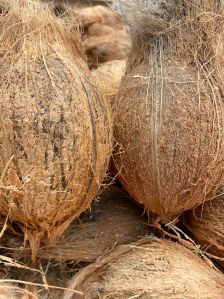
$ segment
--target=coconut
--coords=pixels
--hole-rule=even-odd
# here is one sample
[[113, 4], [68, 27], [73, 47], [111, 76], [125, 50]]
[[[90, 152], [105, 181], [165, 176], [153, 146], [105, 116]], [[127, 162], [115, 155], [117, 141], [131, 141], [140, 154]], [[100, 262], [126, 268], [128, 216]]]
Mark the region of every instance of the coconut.
[[91, 76], [95, 81], [101, 92], [109, 98], [113, 98], [117, 93], [118, 92], [121, 80], [125, 72], [126, 66], [126, 60], [113, 60], [105, 63], [101, 65], [96, 69], [92, 69]]
[[115, 136], [118, 146], [114, 156], [114, 163], [119, 175], [120, 180], [129, 194], [141, 204], [158, 219], [167, 222], [184, 211], [190, 209], [211, 198], [223, 184], [224, 178], [224, 125], [223, 81], [220, 76], [214, 52], [216, 40], [213, 39], [223, 29], [224, 19], [221, 13], [221, 1], [170, 0], [152, 1], [124, 1], [115, 1], [114, 6], [124, 17], [129, 24], [132, 37], [132, 47], [128, 62], [126, 74], [121, 84], [119, 93], [114, 102], [115, 118]]
[[38, 299], [37, 296], [26, 290], [24, 290], [13, 285], [8, 284], [4, 283], [4, 281], [3, 279], [0, 283], [0, 299]]
[[194, 210], [186, 213], [184, 218], [188, 229], [193, 233], [197, 241], [202, 245], [204, 250], [209, 253], [213, 254], [214, 257], [224, 259], [224, 198], [222, 194], [216, 198], [210, 201], [206, 202]]
[[126, 31], [122, 30], [117, 30], [112, 33], [104, 35], [96, 36], [87, 36], [83, 39], [83, 43], [87, 57], [88, 57], [88, 62], [91, 67], [95, 67], [99, 65], [98, 64], [113, 60], [120, 60], [125, 59], [128, 54], [129, 50], [129, 46], [130, 44], [127, 35]]
[[42, 237], [47, 234], [48, 244], [54, 243], [72, 221], [88, 208], [99, 189], [107, 171], [112, 141], [111, 130], [111, 120], [108, 105], [89, 78], [90, 74], [86, 62], [77, 25], [71, 24], [67, 18], [56, 18], [50, 11], [47, 4], [41, 4], [36, 1], [12, 1], [4, 0], [9, 12], [0, 15], [0, 30], [1, 34], [0, 53], [0, 93], [1, 97], [0, 144], [0, 214], [8, 216], [10, 220], [15, 221], [24, 229], [25, 239], [29, 239], [32, 250], [32, 257], [34, 261]]
[[219, 272], [210, 266], [193, 252], [171, 241], [153, 238], [150, 238], [127, 245], [120, 246], [110, 253], [100, 258], [93, 264], [83, 269], [73, 277], [69, 284], [69, 288], [73, 288], [82, 292], [84, 296], [74, 296], [70, 291], [66, 291], [63, 299], [80, 298], [92, 298], [90, 299], [105, 298], [111, 299], [120, 298], [124, 299], [133, 298], [145, 298], [143, 299], [156, 298], [223, 298], [224, 286], [224, 276]]
[[[141, 237], [143, 237], [150, 233], [155, 232], [146, 225], [147, 220], [141, 214], [141, 209], [129, 200], [127, 196], [116, 187], [111, 187], [105, 190], [101, 196], [99, 201], [95, 203], [91, 206], [91, 212], [82, 214], [79, 220], [74, 221], [69, 227], [59, 241], [55, 245], [50, 248], [40, 248], [38, 255], [40, 258], [53, 260], [61, 263], [66, 261], [87, 262], [89, 263], [94, 261], [99, 257], [113, 248], [118, 245], [125, 244], [136, 241]], [[17, 260], [27, 261], [27, 255], [30, 255], [28, 248], [24, 248], [23, 240], [17, 236], [8, 235], [6, 239], [7, 254], [12, 253], [13, 258]]]
[[79, 6], [75, 5], [74, 8], [75, 13], [79, 16], [82, 21], [83, 26], [86, 28], [94, 24], [99, 23], [102, 25], [108, 25], [114, 28], [118, 29], [122, 29], [124, 27], [123, 26], [117, 14], [111, 10], [106, 7], [101, 5], [89, 6]]

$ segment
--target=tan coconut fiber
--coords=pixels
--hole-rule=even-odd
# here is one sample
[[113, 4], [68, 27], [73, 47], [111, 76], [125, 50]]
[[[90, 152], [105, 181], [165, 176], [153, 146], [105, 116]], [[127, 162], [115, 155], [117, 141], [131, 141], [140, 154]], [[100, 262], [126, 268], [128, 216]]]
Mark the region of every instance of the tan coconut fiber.
[[91, 299], [121, 299], [140, 298], [145, 299], [158, 298], [162, 299], [169, 298], [183, 298], [187, 299], [200, 298], [223, 298], [224, 290], [224, 276], [219, 272], [212, 268], [203, 260], [188, 249], [171, 241], [153, 238], [149, 238], [128, 245], [124, 245], [119, 247], [107, 255], [100, 258], [94, 263], [80, 271], [69, 283], [69, 288], [73, 288], [83, 292], [84, 296], [73, 296], [70, 291], [65, 292], [63, 299], [76, 299], [80, 298]]
[[96, 83], [100, 90], [106, 97], [110, 99], [117, 95], [122, 78], [124, 76], [126, 68], [126, 60], [113, 60], [104, 63], [100, 65], [97, 69], [93, 69], [91, 72], [91, 76], [93, 80], [95, 80]]
[[[132, 47], [128, 62], [127, 70], [114, 103], [115, 117], [115, 136], [118, 146], [114, 156], [114, 162], [123, 185], [133, 198], [144, 205], [145, 209], [155, 215], [156, 220], [161, 219], [166, 222], [185, 210], [193, 208], [213, 196], [224, 183], [224, 107], [223, 84], [215, 57], [215, 43], [219, 41], [213, 38], [224, 28], [224, 19], [221, 8], [221, 1], [202, 0], [154, 1], [127, 1], [114, 1], [118, 10], [129, 24], [132, 37]], [[131, 14], [138, 8], [139, 13]]]
[[24, 289], [22, 289], [14, 285], [10, 284], [4, 283], [4, 279], [2, 280], [0, 280], [0, 299], [38, 299], [38, 297], [34, 294], [31, 293], [31, 292]]
[[86, 28], [90, 27], [91, 25], [96, 24], [107, 25], [114, 28], [115, 29], [120, 29], [124, 28], [117, 14], [113, 11], [106, 7], [101, 5], [87, 6], [79, 5], [75, 5], [73, 9], [75, 13], [79, 16], [82, 21], [83, 26]]
[[34, 1], [4, 0], [9, 11], [0, 14], [0, 104], [1, 108], [0, 123], [0, 214], [7, 216], [21, 225], [26, 239], [29, 239], [33, 252], [32, 258], [35, 259], [41, 238], [46, 234], [49, 244], [54, 243], [73, 220], [89, 207], [91, 202], [98, 191], [107, 171], [110, 156], [112, 140], [110, 112], [107, 103], [89, 79], [90, 74], [85, 60], [79, 32], [73, 21], [71, 25], [68, 18], [56, 18], [50, 11], [47, 5]]
[[[118, 245], [125, 244], [136, 241], [141, 238], [154, 231], [146, 224], [147, 220], [142, 216], [142, 212], [140, 208], [130, 201], [128, 197], [116, 187], [110, 187], [109, 189], [104, 191], [98, 202], [94, 203], [91, 207], [91, 212], [82, 214], [79, 219], [72, 223], [63, 235], [61, 239], [53, 246], [49, 248], [40, 248], [38, 255], [41, 259], [48, 259], [60, 262], [70, 261], [83, 262], [93, 262], [100, 256], [104, 254]], [[27, 260], [27, 255], [30, 255], [29, 249], [24, 247], [21, 238], [17, 236], [8, 235], [5, 239], [7, 239], [4, 246], [8, 248], [7, 251], [17, 260]]]
[[202, 246], [203, 249], [207, 252], [213, 254], [214, 257], [220, 258], [224, 260], [224, 199], [223, 195], [222, 195], [210, 201], [206, 202], [194, 210], [186, 213], [184, 218], [188, 229], [192, 232], [196, 239]]

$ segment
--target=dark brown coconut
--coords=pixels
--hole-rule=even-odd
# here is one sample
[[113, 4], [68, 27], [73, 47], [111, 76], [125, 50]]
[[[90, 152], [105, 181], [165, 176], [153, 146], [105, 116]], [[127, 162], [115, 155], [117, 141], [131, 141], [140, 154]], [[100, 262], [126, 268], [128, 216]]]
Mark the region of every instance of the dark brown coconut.
[[223, 195], [222, 195], [210, 201], [206, 202], [194, 210], [190, 211], [185, 214], [185, 221], [189, 230], [192, 232], [196, 239], [202, 246], [203, 249], [207, 252], [213, 254], [214, 257], [220, 258], [224, 260], [224, 199]]
[[76, 26], [72, 25], [65, 19], [56, 18], [50, 11], [47, 5], [41, 4], [36, 1], [5, 1], [9, 12], [1, 14], [0, 21], [1, 42], [0, 47], [0, 104], [1, 108], [0, 129], [0, 214], [8, 216], [10, 220], [18, 222], [24, 230], [25, 238], [29, 239], [33, 252], [33, 260], [36, 255], [40, 240], [46, 233], [49, 243], [54, 243], [71, 222], [90, 206], [91, 202], [96, 194], [106, 173], [110, 156], [111, 141], [111, 123], [109, 109], [104, 99], [89, 79], [89, 72], [84, 57], [80, 35]]
[[213, 268], [191, 251], [171, 241], [163, 240], [152, 238], [119, 247], [107, 255], [100, 258], [93, 264], [80, 271], [69, 283], [69, 287], [83, 292], [83, 296], [73, 295], [71, 291], [66, 291], [63, 299], [76, 299], [80, 298], [91, 299], [116, 299], [121, 299], [140, 298], [144, 299], [157, 298], [199, 298], [223, 298], [224, 290], [224, 276]]
[[[119, 4], [117, 8], [131, 26], [132, 42], [132, 48], [129, 58], [127, 71], [120, 88], [119, 94], [114, 102], [115, 118], [115, 135], [118, 146], [114, 158], [114, 162], [119, 174], [120, 181], [133, 198], [144, 205], [145, 209], [166, 222], [180, 213], [196, 206], [213, 196], [224, 182], [224, 116], [223, 85], [216, 62], [214, 48], [217, 41], [214, 37], [223, 29], [224, 19], [221, 13], [221, 1], [197, 1], [193, 0], [165, 1], [145, 1], [113, 1]], [[138, 10], [139, 14], [131, 13]]]

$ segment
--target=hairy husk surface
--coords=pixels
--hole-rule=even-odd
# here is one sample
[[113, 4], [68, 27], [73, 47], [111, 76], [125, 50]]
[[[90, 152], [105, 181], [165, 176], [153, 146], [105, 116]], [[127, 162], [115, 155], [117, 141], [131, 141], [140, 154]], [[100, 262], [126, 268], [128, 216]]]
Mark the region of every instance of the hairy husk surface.
[[[127, 244], [136, 241], [141, 237], [153, 232], [146, 223], [146, 219], [142, 217], [142, 212], [140, 208], [136, 206], [133, 202], [115, 187], [110, 187], [109, 189], [104, 191], [98, 202], [91, 205], [91, 212], [82, 214], [79, 219], [74, 221], [69, 227], [58, 242], [54, 246], [46, 248], [40, 248], [38, 255], [41, 259], [52, 260], [59, 262], [72, 261], [89, 263], [94, 261], [99, 257], [118, 245]], [[30, 254], [28, 248], [24, 248], [22, 239], [18, 236], [12, 236], [10, 235], [6, 237], [7, 241], [8, 252], [12, 249], [11, 253], [13, 258], [16, 260], [26, 261]]]
[[96, 194], [106, 173], [112, 143], [110, 114], [106, 102], [88, 78], [89, 72], [85, 61], [78, 28], [78, 24], [70, 23], [67, 18], [59, 19], [52, 15], [47, 5], [32, 1], [27, 2], [16, 0], [6, 1], [7, 11], [3, 9], [0, 18], [0, 99], [1, 103], [0, 130], [0, 213], [21, 224], [26, 238], [29, 239], [33, 252], [33, 260], [36, 255], [40, 240], [46, 233], [50, 244], [54, 242], [62, 233], [73, 219], [89, 207], [92, 200]]
[[224, 260], [224, 199], [223, 195], [222, 195], [212, 200], [207, 202], [206, 202], [194, 210], [186, 213], [185, 218], [186, 224], [188, 228], [194, 235], [196, 239], [203, 247], [204, 251], [211, 253], [215, 258]]
[[[213, 196], [223, 183], [224, 179], [223, 173], [224, 167], [224, 111], [223, 82], [220, 75], [220, 70], [215, 58], [219, 34], [223, 29], [224, 20], [220, 1], [203, 0], [152, 1], [115, 1], [118, 10], [130, 25], [132, 37], [132, 48], [129, 58], [126, 74], [121, 84], [119, 93], [114, 102], [115, 118], [115, 136], [118, 146], [114, 156], [114, 162], [119, 174], [120, 179], [127, 191], [150, 212], [165, 222], [186, 210], [193, 208]], [[140, 10], [139, 14], [129, 13], [135, 9], [137, 5]]]
[[38, 299], [36, 295], [24, 289], [24, 290], [14, 285], [4, 283], [4, 280], [1, 280], [0, 285], [0, 299]]
[[223, 275], [211, 267], [198, 256], [186, 248], [171, 241], [153, 238], [149, 238], [129, 245], [124, 245], [119, 247], [107, 255], [98, 259], [95, 263], [83, 269], [73, 278], [69, 284], [69, 288], [73, 288], [84, 293], [83, 297], [75, 296], [69, 291], [65, 292], [64, 299], [78, 298], [93, 299], [105, 298], [116, 299], [140, 298], [144, 299], [155, 298], [199, 298], [223, 298], [224, 286], [224, 279]]

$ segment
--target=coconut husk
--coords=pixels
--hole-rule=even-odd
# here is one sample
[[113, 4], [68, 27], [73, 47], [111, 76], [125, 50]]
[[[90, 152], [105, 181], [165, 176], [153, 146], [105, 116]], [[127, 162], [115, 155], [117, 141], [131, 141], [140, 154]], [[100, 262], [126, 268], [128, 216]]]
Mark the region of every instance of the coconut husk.
[[47, 5], [34, 1], [5, 0], [9, 12], [1, 14], [0, 19], [1, 42], [0, 47], [0, 92], [1, 96], [0, 141], [0, 214], [8, 216], [9, 220], [17, 222], [23, 228], [25, 239], [29, 240], [32, 250], [32, 257], [34, 261], [42, 237], [46, 235], [49, 244], [54, 243], [72, 221], [88, 208], [99, 189], [107, 171], [112, 141], [110, 112], [108, 105], [89, 78], [90, 74], [86, 63], [80, 35], [78, 29], [79, 23], [75, 26], [74, 18], [71, 26], [69, 17], [57, 18], [53, 15]]
[[[100, 64], [108, 61], [120, 59], [125, 59], [129, 51], [130, 45], [130, 40], [127, 33], [126, 28], [116, 13], [105, 7], [100, 5], [87, 7], [83, 6], [77, 5], [73, 9], [76, 15], [80, 19], [84, 29], [82, 37], [86, 55], [87, 55], [88, 59], [88, 63], [90, 68], [95, 68]], [[61, 16], [63, 18], [69, 14], [66, 11], [66, 6], [61, 5], [53, 3], [50, 7], [54, 14]]]
[[109, 25], [109, 26], [114, 28], [115, 29], [122, 29], [123, 25], [120, 20], [117, 14], [113, 11], [106, 7], [101, 5], [89, 6], [81, 6], [76, 5], [74, 8], [75, 13], [79, 16], [82, 21], [84, 27], [86, 28], [96, 23], [98, 23], [104, 25]]
[[98, 66], [98, 64], [113, 60], [121, 60], [126, 58], [128, 54], [129, 48], [130, 43], [126, 33], [124, 30], [118, 30], [111, 34], [99, 36], [92, 36], [84, 38], [83, 43], [90, 67], [94, 67]]
[[[211, 198], [223, 184], [224, 176], [224, 125], [223, 82], [219, 73], [219, 68], [216, 63], [214, 48], [217, 41], [213, 39], [222, 30], [224, 25], [220, 1], [196, 1], [192, 0], [172, 1], [117, 1], [120, 5], [120, 13], [124, 15], [125, 20], [129, 23], [132, 37], [132, 48], [129, 56], [126, 74], [121, 84], [119, 93], [114, 101], [115, 119], [115, 138], [118, 145], [114, 157], [114, 164], [118, 171], [119, 178], [123, 185], [132, 197], [144, 205], [146, 210], [155, 216], [156, 221], [160, 219], [164, 222], [168, 222], [184, 211], [190, 209]], [[132, 16], [132, 11], [140, 11], [140, 13]], [[211, 35], [213, 40], [211, 45]]]
[[114, 60], [105, 63], [101, 65], [96, 69], [92, 69], [91, 76], [93, 80], [94, 80], [101, 91], [101, 92], [109, 98], [113, 98], [117, 93], [121, 82], [121, 80], [125, 72], [126, 66], [126, 61], [124, 60]]
[[224, 286], [224, 276], [191, 251], [182, 246], [171, 241], [153, 238], [150, 238], [127, 245], [121, 246], [108, 254], [100, 258], [93, 264], [81, 270], [69, 283], [69, 288], [73, 288], [84, 293], [83, 296], [73, 296], [69, 291], [65, 292], [63, 299], [80, 298], [92, 299], [105, 298], [120, 298], [124, 299], [133, 298], [145, 298], [143, 299], [156, 298], [223, 298]]
[[[79, 220], [73, 222], [56, 245], [50, 248], [40, 248], [38, 255], [40, 258], [53, 260], [61, 263], [66, 261], [81, 262], [92, 262], [105, 253], [117, 245], [126, 244], [137, 240], [141, 237], [154, 232], [147, 224], [147, 220], [142, 215], [141, 209], [129, 200], [127, 196], [116, 187], [111, 187], [103, 193], [99, 201], [93, 204], [89, 213], [82, 214]], [[30, 257], [29, 249], [25, 248], [21, 238], [15, 236], [13, 237], [8, 236], [5, 246], [8, 247], [7, 252], [11, 252], [12, 256], [15, 260], [27, 260], [26, 256]]]
[[4, 283], [4, 281], [3, 279], [0, 283], [0, 299], [38, 299], [38, 297], [34, 294], [31, 292], [24, 289], [22, 289], [13, 285]]
[[222, 258], [224, 262], [224, 199], [223, 195], [222, 195], [210, 201], [206, 202], [194, 210], [186, 213], [184, 218], [188, 229], [192, 232], [198, 242], [202, 245], [204, 250], [209, 253], [213, 254], [216, 259]]

